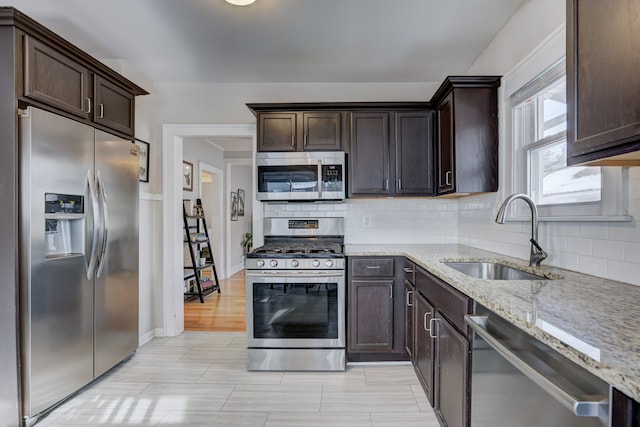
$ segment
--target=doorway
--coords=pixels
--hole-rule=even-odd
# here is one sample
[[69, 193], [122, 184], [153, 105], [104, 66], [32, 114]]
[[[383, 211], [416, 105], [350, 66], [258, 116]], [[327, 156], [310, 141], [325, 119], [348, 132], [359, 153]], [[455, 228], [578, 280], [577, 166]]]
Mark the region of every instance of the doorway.
[[[174, 336], [180, 334], [184, 329], [184, 305], [181, 285], [176, 287], [176, 283], [182, 283], [182, 217], [182, 164], [183, 138], [199, 137], [204, 138], [221, 137], [250, 139], [253, 153], [256, 149], [256, 131], [255, 124], [249, 125], [162, 125], [163, 202], [163, 257], [162, 264], [163, 278], [162, 283], [163, 331], [165, 336]], [[262, 244], [262, 209], [257, 209], [253, 212], [252, 221], [252, 227], [254, 236], [254, 246]], [[255, 168], [252, 160], [252, 179], [255, 183]], [[251, 201], [255, 201], [255, 189], [250, 193]]]

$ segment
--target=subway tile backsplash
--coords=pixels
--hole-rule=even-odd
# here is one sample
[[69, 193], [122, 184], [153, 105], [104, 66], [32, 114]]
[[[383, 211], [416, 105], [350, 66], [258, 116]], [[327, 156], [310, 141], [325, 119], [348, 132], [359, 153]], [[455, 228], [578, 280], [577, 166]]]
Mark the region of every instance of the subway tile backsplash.
[[[348, 199], [341, 203], [264, 203], [264, 217], [292, 217], [339, 216], [345, 218], [345, 242], [351, 244], [458, 243], [520, 258], [527, 263], [529, 252], [530, 222], [508, 222], [499, 226], [494, 220], [500, 201], [496, 193], [456, 199], [411, 198], [357, 199]], [[539, 228], [539, 241], [550, 256], [542, 263], [583, 273], [625, 282], [640, 286], [640, 225], [637, 220], [640, 215], [640, 168], [630, 168], [629, 214], [635, 218], [630, 222], [541, 222]]]

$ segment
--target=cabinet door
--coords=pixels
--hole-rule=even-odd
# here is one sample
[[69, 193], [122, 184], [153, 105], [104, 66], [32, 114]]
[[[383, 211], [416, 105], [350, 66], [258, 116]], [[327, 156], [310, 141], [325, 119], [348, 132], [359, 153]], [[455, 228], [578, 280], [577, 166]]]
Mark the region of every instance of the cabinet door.
[[434, 345], [433, 340], [430, 335], [430, 326], [431, 320], [434, 314], [434, 307], [418, 292], [414, 292], [414, 325], [415, 329], [414, 336], [414, 367], [420, 382], [432, 406], [434, 405], [434, 379], [433, 375], [434, 367]]
[[351, 280], [349, 294], [350, 316], [348, 350], [355, 352], [389, 352], [393, 350], [394, 327], [393, 322], [393, 280]]
[[36, 100], [84, 119], [89, 117], [90, 104], [89, 91], [89, 70], [83, 66], [35, 39], [25, 35], [24, 40], [24, 96]]
[[303, 151], [337, 151], [342, 149], [341, 128], [341, 116], [339, 112], [302, 112], [303, 130]]
[[451, 427], [468, 427], [468, 371], [470, 363], [470, 347], [468, 339], [457, 332], [453, 326], [437, 312], [436, 321], [432, 322], [432, 327], [436, 329], [433, 333], [437, 336], [436, 343], [435, 374], [435, 406], [436, 414], [444, 421], [444, 425]]
[[354, 112], [351, 116], [351, 142], [349, 155], [350, 185], [350, 195], [385, 195], [389, 194], [390, 171], [389, 167], [390, 145], [389, 120], [389, 113]]
[[258, 116], [258, 151], [296, 151], [296, 113], [260, 113]]
[[453, 113], [453, 94], [449, 94], [439, 105], [437, 111], [438, 128], [437, 165], [437, 193], [440, 194], [455, 191], [455, 161], [454, 144]]
[[[569, 165], [586, 160], [593, 160], [640, 149], [640, 105], [637, 101], [637, 96], [640, 91], [640, 81], [637, 76], [640, 65], [640, 40], [637, 36], [640, 20], [635, 2], [624, 0], [597, 1], [569, 0], [567, 14], [567, 159]], [[640, 153], [634, 159], [640, 159]]]
[[395, 156], [396, 166], [395, 193], [410, 195], [430, 195], [434, 194], [433, 163], [433, 112], [400, 112], [395, 114]]
[[413, 361], [414, 347], [414, 329], [415, 325], [414, 312], [415, 286], [407, 280], [405, 280], [405, 348], [411, 361]]
[[98, 123], [128, 135], [133, 135], [134, 131], [134, 95], [111, 82], [99, 76], [94, 76], [94, 122]]

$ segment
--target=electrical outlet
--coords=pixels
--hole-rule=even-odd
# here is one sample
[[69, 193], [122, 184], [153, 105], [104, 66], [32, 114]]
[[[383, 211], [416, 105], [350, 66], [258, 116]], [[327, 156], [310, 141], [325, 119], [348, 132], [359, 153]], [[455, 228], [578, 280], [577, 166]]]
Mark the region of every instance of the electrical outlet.
[[372, 219], [371, 215], [363, 215], [362, 218], [362, 223], [363, 227], [371, 227], [372, 225]]

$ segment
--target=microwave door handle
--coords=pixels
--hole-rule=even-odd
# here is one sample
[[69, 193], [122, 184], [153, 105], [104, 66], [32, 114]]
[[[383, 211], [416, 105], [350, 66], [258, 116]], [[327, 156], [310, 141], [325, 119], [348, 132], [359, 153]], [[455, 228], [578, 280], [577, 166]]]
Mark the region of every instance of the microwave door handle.
[[322, 167], [322, 161], [320, 158], [318, 161], [318, 169], [317, 167], [318, 175], [317, 183], [318, 187], [318, 198], [322, 200], [323, 191], [322, 184], [323, 186]]

